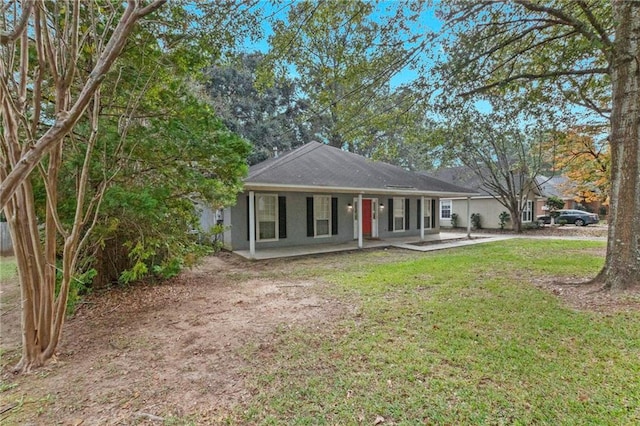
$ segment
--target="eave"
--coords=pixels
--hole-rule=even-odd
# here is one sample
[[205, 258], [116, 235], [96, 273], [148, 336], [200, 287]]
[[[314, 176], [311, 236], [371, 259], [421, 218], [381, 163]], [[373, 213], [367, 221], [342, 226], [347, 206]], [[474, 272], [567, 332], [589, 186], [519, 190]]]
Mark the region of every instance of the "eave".
[[245, 182], [244, 187], [244, 191], [264, 191], [287, 192], [304, 192], [315, 193], [319, 192], [334, 193], [363, 194], [405, 195], [410, 196], [426, 196], [443, 198], [464, 197], [473, 197], [480, 194], [471, 192], [468, 193], [421, 190], [414, 188], [364, 188], [323, 186], [311, 185], [275, 184], [271, 183], [255, 183]]

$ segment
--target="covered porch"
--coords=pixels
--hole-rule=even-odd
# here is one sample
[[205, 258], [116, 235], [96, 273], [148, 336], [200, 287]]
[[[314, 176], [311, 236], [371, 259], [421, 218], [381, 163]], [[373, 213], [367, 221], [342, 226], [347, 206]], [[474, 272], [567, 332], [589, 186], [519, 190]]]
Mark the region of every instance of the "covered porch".
[[303, 246], [263, 249], [255, 252], [252, 256], [249, 250], [237, 250], [233, 252], [247, 259], [261, 260], [282, 258], [313, 255], [346, 251], [353, 251], [361, 249], [375, 249], [391, 247], [424, 252], [502, 240], [513, 237], [506, 235], [497, 235], [493, 236], [442, 232], [437, 234], [424, 235], [422, 239], [418, 237], [406, 237], [375, 239], [364, 239], [360, 242], [357, 240], [345, 243], [335, 244], [318, 244]]
[[[439, 215], [437, 211], [437, 203], [442, 194], [417, 190], [413, 188], [398, 188], [373, 191], [363, 191], [357, 192], [342, 188], [333, 188], [332, 195], [344, 193], [353, 198], [353, 203], [345, 204], [354, 226], [348, 233], [354, 237], [346, 240], [342, 232], [343, 240], [339, 242], [306, 244], [298, 244], [280, 247], [257, 247], [258, 238], [256, 214], [256, 191], [249, 189], [247, 199], [248, 251], [246, 246], [233, 251], [244, 257], [251, 259], [264, 259], [305, 255], [332, 252], [406, 245], [412, 249], [428, 251], [422, 248], [428, 244], [442, 243], [448, 240], [460, 239], [460, 234], [452, 234], [440, 233]], [[400, 234], [410, 229], [409, 213], [411, 205], [417, 207], [418, 225], [411, 235], [396, 236], [388, 234], [398, 232], [397, 219], [399, 219]], [[378, 197], [388, 197], [387, 208], [388, 229], [379, 230], [384, 205]], [[337, 222], [339, 212], [337, 212], [338, 198], [324, 197], [331, 200], [332, 211], [330, 220], [326, 220], [329, 224]], [[308, 216], [313, 210], [313, 204], [309, 207], [310, 198], [305, 194], [307, 202], [307, 236], [314, 236], [309, 231], [313, 226], [313, 218]], [[397, 218], [391, 204], [395, 199], [400, 206], [401, 215]], [[467, 217], [467, 239], [471, 239], [471, 221]], [[271, 219], [275, 227], [282, 221], [276, 220], [277, 210]], [[286, 210], [286, 198], [277, 196], [283, 203], [280, 210]], [[343, 203], [352, 199], [348, 197]], [[399, 195], [403, 197], [394, 198]], [[471, 201], [469, 196], [467, 202]]]

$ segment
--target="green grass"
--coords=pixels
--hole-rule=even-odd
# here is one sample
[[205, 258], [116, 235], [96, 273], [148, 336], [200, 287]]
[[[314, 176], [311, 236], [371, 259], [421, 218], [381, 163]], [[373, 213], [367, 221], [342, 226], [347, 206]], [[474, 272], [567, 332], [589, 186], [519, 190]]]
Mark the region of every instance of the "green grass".
[[17, 276], [17, 269], [16, 262], [14, 257], [0, 257], [0, 284], [5, 280], [11, 279]]
[[352, 254], [354, 260], [338, 268], [312, 271], [332, 283], [330, 295], [357, 306], [356, 312], [324, 330], [282, 329], [274, 356], [267, 360], [253, 353], [254, 371], [262, 372], [253, 384], [256, 397], [229, 418], [230, 423], [275, 425], [373, 424], [378, 416], [385, 418], [385, 424], [488, 424], [619, 425], [640, 423], [640, 312], [602, 314], [569, 310], [554, 296], [531, 285], [533, 279], [554, 277], [574, 280], [594, 276], [602, 265], [601, 242], [513, 240], [413, 256], [398, 263], [380, 262], [391, 255], [382, 251]]

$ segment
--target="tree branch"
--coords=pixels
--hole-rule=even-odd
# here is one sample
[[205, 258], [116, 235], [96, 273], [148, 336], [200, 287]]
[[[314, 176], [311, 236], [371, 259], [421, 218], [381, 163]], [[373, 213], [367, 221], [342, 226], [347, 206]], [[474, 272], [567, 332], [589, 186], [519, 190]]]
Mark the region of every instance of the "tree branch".
[[25, 0], [21, 16], [17, 24], [12, 31], [4, 31], [0, 32], [0, 45], [6, 45], [13, 42], [19, 38], [25, 30], [34, 5], [36, 0]]
[[467, 97], [479, 93], [481, 93], [493, 88], [503, 86], [511, 82], [519, 80], [524, 80], [528, 81], [565, 76], [595, 75], [598, 74], [608, 74], [608, 68], [592, 68], [594, 69], [580, 70], [557, 71], [537, 74], [535, 73], [524, 73], [513, 76], [497, 82], [486, 85], [461, 93], [460, 96]]

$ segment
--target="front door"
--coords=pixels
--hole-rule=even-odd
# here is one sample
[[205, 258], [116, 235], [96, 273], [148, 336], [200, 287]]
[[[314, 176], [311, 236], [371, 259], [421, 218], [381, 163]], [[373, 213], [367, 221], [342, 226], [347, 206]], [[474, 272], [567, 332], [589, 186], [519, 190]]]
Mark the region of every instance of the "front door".
[[362, 199], [362, 217], [363, 221], [362, 226], [363, 224], [363, 236], [370, 237], [372, 236], [372, 199]]

